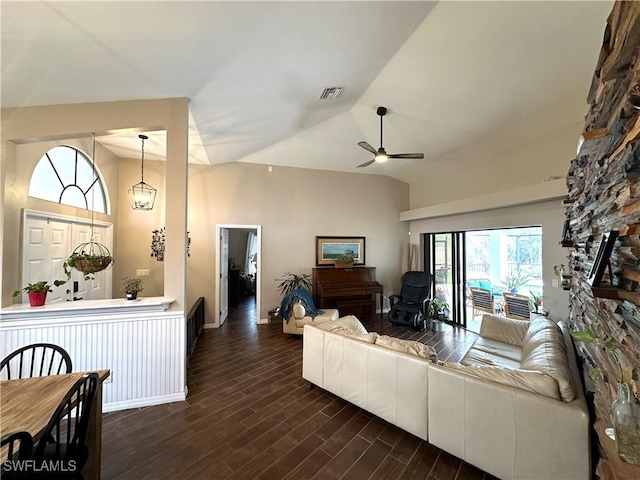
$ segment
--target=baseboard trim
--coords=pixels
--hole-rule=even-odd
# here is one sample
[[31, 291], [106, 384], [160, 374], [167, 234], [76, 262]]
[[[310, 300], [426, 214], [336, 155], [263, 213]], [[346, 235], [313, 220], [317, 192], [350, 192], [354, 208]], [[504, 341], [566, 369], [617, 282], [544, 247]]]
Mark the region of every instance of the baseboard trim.
[[185, 392], [166, 395], [129, 400], [125, 401], [105, 403], [102, 409], [104, 413], [129, 409], [130, 409], [175, 402], [186, 400], [187, 393], [185, 387]]

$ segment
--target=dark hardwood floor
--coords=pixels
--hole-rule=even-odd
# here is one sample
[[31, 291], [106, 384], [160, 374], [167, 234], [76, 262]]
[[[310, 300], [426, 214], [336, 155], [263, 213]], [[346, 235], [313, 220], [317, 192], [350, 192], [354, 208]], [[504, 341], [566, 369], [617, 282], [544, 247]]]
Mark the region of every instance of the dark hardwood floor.
[[[188, 368], [188, 401], [104, 414], [103, 426], [102, 479], [117, 479], [274, 479], [361, 479], [489, 480], [493, 477], [414, 436], [319, 388], [312, 388], [301, 378], [302, 338], [284, 336], [281, 323], [256, 325], [252, 298], [245, 298], [221, 328], [204, 330]], [[454, 361], [462, 356], [476, 335], [465, 330], [448, 327], [443, 333], [417, 332], [379, 319], [364, 323], [368, 330], [421, 341], [436, 348], [441, 359]]]

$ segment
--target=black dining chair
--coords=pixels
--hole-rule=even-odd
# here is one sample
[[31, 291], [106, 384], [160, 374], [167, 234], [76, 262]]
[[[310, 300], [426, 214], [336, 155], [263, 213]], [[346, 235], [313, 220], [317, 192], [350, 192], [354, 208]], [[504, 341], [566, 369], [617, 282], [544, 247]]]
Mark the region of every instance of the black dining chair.
[[0, 379], [7, 380], [43, 376], [54, 375], [72, 372], [72, 362], [68, 353], [60, 346], [48, 343], [39, 343], [24, 346], [5, 357], [0, 363]]
[[[91, 410], [98, 384], [99, 378], [97, 373], [93, 372], [84, 375], [78, 379], [65, 395], [54, 412], [36, 444], [28, 450], [21, 453], [23, 459], [30, 460], [27, 466], [32, 470], [19, 472], [19, 478], [50, 480], [83, 479], [82, 470], [86, 463], [89, 456], [89, 452], [86, 440]], [[29, 447], [29, 442], [33, 443], [31, 435], [25, 432], [20, 433], [26, 433], [25, 448]]]
[[4, 480], [15, 480], [22, 479], [27, 477], [26, 473], [21, 466], [25, 464], [21, 461], [28, 459], [32, 453], [33, 441], [31, 435], [27, 432], [23, 431], [19, 431], [3, 435], [0, 440], [0, 447], [4, 449], [6, 446], [6, 457], [2, 458], [0, 466], [1, 478]]

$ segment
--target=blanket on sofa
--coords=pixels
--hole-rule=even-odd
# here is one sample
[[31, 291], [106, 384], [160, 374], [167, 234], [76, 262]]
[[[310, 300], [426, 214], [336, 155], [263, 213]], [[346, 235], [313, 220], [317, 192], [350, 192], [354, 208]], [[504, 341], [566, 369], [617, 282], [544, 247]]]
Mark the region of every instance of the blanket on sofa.
[[316, 308], [315, 306], [310, 292], [303, 289], [297, 289], [285, 295], [281, 302], [279, 314], [283, 319], [283, 321], [288, 322], [291, 315], [294, 304], [299, 303], [304, 307], [307, 316], [309, 316], [313, 318], [324, 313], [324, 311]]

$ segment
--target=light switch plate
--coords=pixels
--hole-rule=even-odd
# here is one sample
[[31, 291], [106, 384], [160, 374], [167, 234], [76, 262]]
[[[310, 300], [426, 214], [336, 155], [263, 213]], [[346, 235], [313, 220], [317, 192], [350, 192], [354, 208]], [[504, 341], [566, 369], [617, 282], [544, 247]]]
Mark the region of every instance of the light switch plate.
[[149, 269], [137, 269], [136, 272], [136, 276], [140, 277], [145, 276], [149, 276], [150, 274], [150, 273]]
[[552, 282], [552, 287], [555, 288], [559, 288], [559, 283], [558, 279], [553, 279]]

